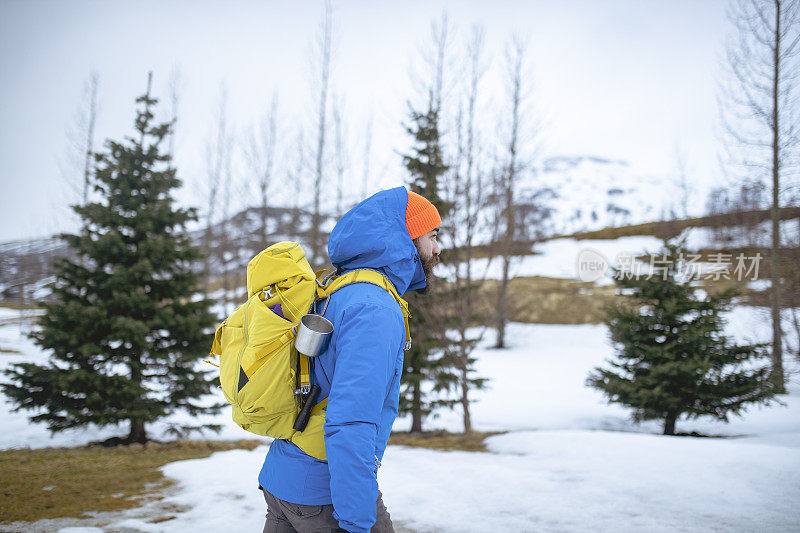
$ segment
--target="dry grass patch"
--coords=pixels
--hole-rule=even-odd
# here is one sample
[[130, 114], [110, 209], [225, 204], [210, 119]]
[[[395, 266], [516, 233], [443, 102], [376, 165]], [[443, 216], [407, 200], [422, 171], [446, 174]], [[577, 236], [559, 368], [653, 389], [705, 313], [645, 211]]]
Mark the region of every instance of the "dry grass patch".
[[39, 305], [37, 302], [29, 300], [9, 299], [5, 299], [0, 302], [0, 307], [19, 311], [34, 310], [39, 310]]
[[16, 449], [0, 451], [0, 522], [7, 523], [17, 521], [33, 522], [41, 519], [67, 517], [84, 518], [90, 512], [114, 511], [141, 506], [143, 499], [157, 498], [157, 493], [170, 484], [158, 468], [170, 462], [207, 457], [214, 452], [235, 449], [252, 449], [264, 443], [256, 440], [234, 441], [181, 441], [105, 448], [97, 446], [66, 448]]
[[[631, 302], [617, 294], [617, 287], [613, 285], [596, 286], [591, 282], [582, 282], [577, 280], [533, 276], [510, 279], [507, 300], [510, 320], [523, 323], [552, 324], [601, 324], [605, 316], [604, 307], [610, 304], [631, 304]], [[714, 280], [712, 276], [703, 276], [701, 288], [713, 295], [731, 287], [737, 287], [743, 303], [750, 305], [768, 306], [768, 291], [758, 291], [748, 287], [749, 280], [723, 279]], [[480, 284], [478, 291], [479, 297], [477, 306], [484, 325], [493, 325], [494, 308], [499, 281], [487, 280]], [[800, 301], [800, 296], [794, 293], [785, 295], [787, 300]], [[785, 302], [785, 307], [791, 307]]]
[[[614, 286], [596, 286], [592, 283], [567, 279], [532, 276], [511, 279], [507, 295], [510, 320], [525, 323], [554, 324], [569, 324], [600, 323], [603, 316], [602, 306], [619, 298], [614, 292]], [[479, 312], [485, 317], [487, 325], [491, 323], [498, 284], [497, 280], [485, 280], [479, 290], [481, 296]]]
[[[742, 224], [756, 224], [770, 219], [771, 213], [769, 209], [762, 209], [718, 214], [681, 219], [658, 221], [619, 227], [610, 227], [593, 231], [579, 232], [571, 234], [554, 236], [550, 239], [562, 238], [589, 239], [615, 239], [628, 236], [654, 236], [658, 238], [667, 239], [677, 236], [685, 229], [691, 227], [707, 227], [712, 228], [736, 226]], [[800, 207], [793, 206], [780, 208], [778, 214], [780, 220], [787, 220], [800, 218]]]
[[429, 432], [392, 432], [388, 444], [412, 446], [440, 450], [452, 451], [453, 450], [477, 452], [487, 452], [484, 441], [486, 438], [507, 432], [471, 432], [466, 434], [462, 433], [450, 433], [446, 431], [433, 431]]
[[1, 345], [0, 346], [0, 354], [21, 354], [22, 352], [13, 348], [7, 348]]

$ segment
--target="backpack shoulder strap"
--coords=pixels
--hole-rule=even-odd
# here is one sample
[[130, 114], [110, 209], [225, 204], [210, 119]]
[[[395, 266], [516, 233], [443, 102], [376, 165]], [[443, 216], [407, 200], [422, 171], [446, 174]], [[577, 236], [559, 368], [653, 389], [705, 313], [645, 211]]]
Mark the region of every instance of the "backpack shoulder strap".
[[363, 269], [350, 271], [336, 278], [324, 287], [325, 296], [329, 296], [344, 286], [354, 283], [368, 283], [379, 286], [391, 294], [397, 302], [401, 309], [404, 319], [406, 335], [405, 351], [411, 348], [411, 339], [409, 323], [410, 314], [407, 303], [404, 299], [400, 297], [392, 283], [384, 276], [380, 273], [372, 270]]

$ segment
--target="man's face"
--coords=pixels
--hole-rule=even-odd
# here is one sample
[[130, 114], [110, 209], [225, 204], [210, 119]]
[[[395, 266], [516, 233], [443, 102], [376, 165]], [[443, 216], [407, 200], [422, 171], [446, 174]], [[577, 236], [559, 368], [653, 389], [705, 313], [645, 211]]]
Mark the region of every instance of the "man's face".
[[418, 252], [427, 281], [427, 287], [416, 292], [423, 294], [428, 294], [433, 278], [433, 268], [439, 261], [439, 255], [441, 251], [438, 241], [438, 235], [439, 229], [437, 228], [413, 240]]

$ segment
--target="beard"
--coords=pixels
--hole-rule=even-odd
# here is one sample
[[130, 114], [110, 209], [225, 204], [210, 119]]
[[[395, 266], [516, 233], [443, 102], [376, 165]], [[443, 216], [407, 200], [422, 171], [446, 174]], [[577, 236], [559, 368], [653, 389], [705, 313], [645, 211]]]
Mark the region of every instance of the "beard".
[[439, 258], [436, 254], [429, 257], [422, 257], [420, 254], [420, 259], [422, 263], [423, 270], [426, 277], [426, 286], [423, 288], [416, 291], [419, 294], [426, 295], [430, 292], [435, 276], [432, 269], [439, 263]]

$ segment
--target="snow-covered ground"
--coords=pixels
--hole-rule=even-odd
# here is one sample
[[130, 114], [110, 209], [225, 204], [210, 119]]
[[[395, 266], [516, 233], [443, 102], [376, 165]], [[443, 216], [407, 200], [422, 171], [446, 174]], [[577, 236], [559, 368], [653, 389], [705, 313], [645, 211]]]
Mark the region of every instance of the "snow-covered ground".
[[[443, 532], [543, 531], [550, 532], [637, 532], [796, 531], [799, 518], [796, 503], [800, 497], [798, 449], [723, 439], [698, 439], [586, 430], [518, 431], [488, 439], [490, 453], [444, 452], [390, 445], [379, 473], [380, 487], [398, 531]], [[163, 467], [166, 475], [179, 480], [181, 489], [162, 504], [189, 509], [168, 522], [153, 524], [143, 517], [121, 518], [113, 527], [156, 532], [187, 531], [259, 531], [263, 524], [264, 503], [252, 480], [260, 466], [266, 447], [249, 452], [237, 451], [219, 453], [207, 459], [178, 462]]]
[[[477, 351], [477, 374], [492, 379], [487, 390], [476, 393], [471, 412], [476, 430], [509, 430], [486, 441], [491, 453], [444, 452], [390, 445], [379, 473], [380, 487], [399, 531], [441, 532], [531, 531], [800, 531], [800, 388], [800, 367], [789, 359], [790, 394], [782, 397], [783, 405], [755, 408], [726, 424], [707, 419], [678, 422], [678, 431], [735, 436], [726, 439], [659, 436], [660, 423], [633, 424], [624, 408], [608, 404], [599, 393], [583, 386], [587, 373], [612, 354], [604, 325], [509, 325], [510, 348], [499, 351], [488, 349], [493, 338], [489, 331]], [[177, 462], [162, 467], [165, 474], [177, 481], [177, 487], [165, 500], [107, 517], [97, 523], [101, 529], [61, 528], [64, 533], [83, 531], [260, 531], [265, 507], [255, 479], [269, 443], [262, 448], [217, 453], [206, 459]], [[43, 426], [28, 424], [24, 414], [5, 411], [0, 413], [0, 447], [74, 445], [123, 433], [125, 428], [90, 429], [49, 436]], [[0, 346], [22, 353], [0, 353], [0, 369], [17, 360], [42, 360], [46, 357], [20, 334], [19, 313], [2, 310], [0, 322]], [[739, 306], [729, 317], [728, 332], [738, 339], [752, 341], [769, 334], [759, 310]], [[430, 422], [429, 427], [459, 430], [460, 412], [449, 412]], [[222, 438], [252, 437], [227, 420], [227, 413], [216, 418], [226, 425]], [[409, 420], [398, 419], [395, 429], [407, 429]]]

